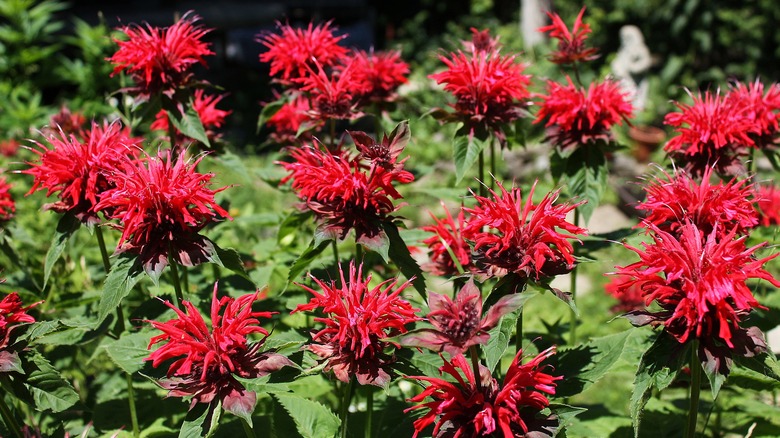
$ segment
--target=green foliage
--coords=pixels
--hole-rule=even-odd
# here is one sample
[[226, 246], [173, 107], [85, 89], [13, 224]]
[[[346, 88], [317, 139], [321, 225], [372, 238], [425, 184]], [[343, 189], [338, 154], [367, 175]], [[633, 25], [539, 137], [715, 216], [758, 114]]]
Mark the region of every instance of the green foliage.
[[309, 400], [301, 396], [289, 393], [274, 393], [273, 396], [284, 408], [294, 421], [298, 432], [303, 438], [329, 438], [335, 436], [340, 426], [340, 420], [327, 408], [318, 402]]

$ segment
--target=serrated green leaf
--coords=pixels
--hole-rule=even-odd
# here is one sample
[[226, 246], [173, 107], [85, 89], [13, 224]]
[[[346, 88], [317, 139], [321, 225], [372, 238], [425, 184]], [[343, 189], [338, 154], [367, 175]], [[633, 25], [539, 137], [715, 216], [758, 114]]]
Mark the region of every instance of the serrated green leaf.
[[274, 397], [290, 415], [295, 423], [298, 431], [304, 438], [331, 438], [335, 436], [339, 429], [341, 421], [336, 415], [323, 405], [291, 393], [273, 393]]
[[61, 412], [76, 404], [79, 400], [79, 396], [74, 389], [44, 357], [39, 354], [34, 354], [29, 357], [37, 369], [30, 372], [27, 376], [26, 384], [32, 395], [36, 408], [40, 410], [49, 410], [53, 412]]
[[489, 331], [490, 339], [483, 349], [485, 356], [488, 368], [492, 374], [496, 366], [500, 361], [507, 349], [518, 317], [518, 312], [512, 312], [502, 317], [498, 325]]
[[756, 372], [762, 375], [780, 382], [780, 366], [774, 353], [770, 352], [765, 352], [751, 357], [736, 356], [735, 354], [734, 360], [737, 365]]
[[412, 284], [420, 294], [423, 300], [427, 301], [427, 297], [425, 279], [422, 271], [420, 267], [411, 255], [408, 247], [401, 237], [398, 229], [395, 223], [389, 222], [383, 222], [382, 227], [386, 234], [389, 240], [389, 258], [398, 268], [407, 279], [413, 279]]
[[44, 288], [46, 287], [54, 265], [63, 253], [68, 241], [71, 237], [79, 228], [81, 223], [73, 214], [65, 213], [58, 222], [53, 239], [45, 258], [44, 267]]
[[106, 352], [113, 362], [129, 375], [142, 369], [146, 359], [150, 354], [148, 348], [152, 333], [149, 329], [134, 333], [124, 333], [119, 339], [108, 342], [104, 345]]
[[479, 139], [464, 132], [461, 128], [455, 135], [453, 139], [453, 154], [456, 170], [456, 183], [460, 183], [464, 177], [467, 171], [471, 169], [478, 160], [480, 155], [485, 148], [489, 140], [485, 141]]
[[606, 375], [619, 359], [623, 352], [627, 341], [638, 330], [630, 329], [620, 333], [593, 339], [586, 343], [572, 348], [560, 348], [557, 355], [558, 364], [555, 370], [563, 376], [565, 380], [558, 385], [557, 396], [570, 397], [582, 392]]
[[776, 390], [780, 389], [780, 381], [777, 380], [745, 367], [737, 366], [738, 367], [733, 367], [729, 375], [729, 386], [735, 386], [750, 390], [759, 391]]
[[639, 438], [639, 430], [642, 412], [649, 398], [652, 388], [662, 390], [670, 385], [680, 371], [688, 356], [690, 345], [686, 344], [682, 345], [664, 331], [657, 333], [656, 339], [649, 349], [645, 352], [640, 362], [634, 382], [634, 389], [630, 401], [630, 414], [634, 428], [635, 437]]
[[29, 325], [27, 329], [19, 338], [19, 340], [28, 341], [26, 342], [34, 343], [36, 339], [40, 337], [48, 334], [53, 332], [59, 328], [60, 324], [58, 321], [39, 321]]
[[178, 437], [181, 438], [198, 438], [212, 436], [218, 425], [222, 410], [220, 402], [212, 403], [207, 404], [198, 403], [188, 412], [182, 425]]
[[219, 266], [230, 270], [241, 277], [251, 282], [252, 280], [245, 268], [238, 251], [232, 248], [222, 248], [215, 243], [206, 238], [203, 238], [213, 245], [213, 251], [208, 256], [209, 260]]
[[49, 333], [38, 338], [34, 343], [41, 345], [56, 345], [60, 346], [73, 345], [77, 344], [82, 341], [82, 340], [89, 330], [82, 328], [67, 328], [67, 329]]
[[98, 308], [98, 318], [94, 326], [101, 324], [109, 314], [113, 313], [120, 306], [122, 301], [129, 293], [140, 278], [141, 274], [144, 272], [137, 256], [125, 252], [113, 257], [111, 269], [106, 278]]
[[186, 106], [184, 113], [177, 109], [166, 108], [166, 112], [169, 120], [183, 135], [198, 141], [210, 148], [211, 146], [204, 127], [200, 118], [191, 101]]
[[554, 437], [563, 436], [563, 431], [573, 423], [575, 417], [587, 411], [587, 408], [578, 407], [562, 404], [551, 403], [549, 407], [558, 418], [558, 426], [553, 436]]
[[322, 241], [317, 244], [313, 241], [295, 261], [288, 274], [288, 283], [299, 280], [298, 276], [310, 265], [313, 260], [317, 258], [325, 249], [329, 245], [329, 241]]

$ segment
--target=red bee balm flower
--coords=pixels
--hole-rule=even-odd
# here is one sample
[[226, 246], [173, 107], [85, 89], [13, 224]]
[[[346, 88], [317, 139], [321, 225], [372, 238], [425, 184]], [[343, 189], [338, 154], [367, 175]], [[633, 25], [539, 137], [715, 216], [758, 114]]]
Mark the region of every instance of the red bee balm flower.
[[429, 248], [430, 262], [422, 266], [427, 270], [435, 275], [450, 276], [472, 271], [474, 267], [472, 263], [470, 247], [463, 237], [462, 230], [465, 225], [465, 216], [462, 208], [458, 211], [457, 224], [443, 202], [441, 203], [447, 217], [441, 220], [430, 214], [436, 225], [422, 226], [422, 230], [435, 234], [423, 241]]
[[521, 117], [521, 109], [526, 105], [525, 101], [530, 95], [527, 89], [531, 77], [523, 74], [525, 66], [515, 62], [515, 56], [502, 56], [496, 52], [479, 51], [468, 55], [461, 52], [451, 53], [449, 58], [442, 56], [438, 57], [447, 65], [447, 70], [428, 76], [439, 84], [444, 84], [444, 89], [454, 95], [457, 100], [453, 107], [455, 111], [453, 118], [465, 123], [472, 136], [476, 130], [491, 132], [504, 142], [503, 126]]
[[638, 284], [634, 283], [629, 287], [624, 287], [628, 277], [622, 276], [614, 276], [610, 282], [605, 285], [605, 293], [618, 300], [618, 303], [611, 307], [612, 312], [628, 312], [645, 308], [645, 300], [641, 289]]
[[755, 146], [754, 140], [750, 137], [760, 134], [758, 126], [749, 116], [744, 106], [736, 107], [719, 94], [713, 94], [706, 92], [704, 96], [692, 96], [693, 105], [674, 103], [682, 111], [667, 114], [663, 123], [675, 127], [678, 135], [669, 140], [664, 148], [672, 158], [679, 159], [685, 163], [685, 168], [695, 176], [701, 176], [707, 168], [714, 166], [718, 173], [731, 175], [739, 173], [743, 167], [738, 157], [746, 155], [746, 148]]
[[407, 76], [409, 72], [409, 66], [400, 57], [400, 51], [380, 52], [376, 53], [372, 52], [354, 51], [350, 57], [343, 60], [344, 66], [351, 66], [352, 70], [353, 81], [359, 91], [359, 96], [362, 104], [389, 102], [395, 99], [395, 92], [399, 86], [407, 82]]
[[21, 372], [21, 365], [17, 352], [13, 351], [9, 348], [13, 343], [11, 340], [11, 334], [21, 323], [32, 323], [36, 321], [32, 316], [25, 313], [42, 302], [35, 303], [23, 308], [21, 299], [17, 292], [12, 292], [4, 297], [0, 302], [0, 374], [12, 371], [17, 371]]
[[621, 125], [623, 121], [631, 117], [633, 109], [629, 99], [621, 89], [618, 83], [607, 80], [600, 83], [591, 83], [587, 90], [578, 87], [567, 77], [568, 85], [565, 86], [553, 81], [548, 81], [548, 94], [540, 96], [543, 101], [534, 123], [539, 123], [547, 119], [545, 126], [552, 132], [547, 137], [553, 144], [562, 148], [578, 146], [601, 141], [606, 143], [612, 140], [610, 129], [615, 125]]
[[[236, 299], [229, 297], [217, 298], [217, 285], [215, 284], [211, 307], [211, 331], [197, 309], [190, 302], [184, 301], [185, 313], [168, 302], [164, 303], [176, 313], [177, 318], [166, 322], [149, 321], [153, 327], [163, 332], [150, 340], [149, 348], [158, 343], [165, 343], [146, 358], [156, 367], [169, 360], [176, 359], [168, 366], [167, 379], [160, 382], [162, 387], [169, 390], [169, 395], [179, 397], [192, 396], [191, 407], [198, 403], [209, 403], [216, 399], [221, 400], [225, 409], [233, 413], [250, 414], [254, 411], [257, 396], [254, 392], [246, 390], [236, 378], [257, 378], [278, 370], [285, 366], [295, 366], [288, 358], [277, 353], [260, 351], [269, 332], [260, 326], [259, 318], [269, 318], [276, 312], [253, 312], [252, 305], [260, 293], [248, 294]], [[262, 334], [262, 339], [250, 345], [247, 337], [254, 333]]]
[[10, 191], [11, 187], [7, 182], [5, 178], [0, 178], [0, 223], [10, 220], [14, 216], [15, 212], [15, 203], [12, 196]]
[[259, 37], [259, 42], [265, 46], [268, 50], [260, 55], [260, 62], [270, 62], [270, 76], [278, 76], [283, 83], [290, 84], [297, 79], [309, 76], [309, 70], [314, 67], [313, 59], [321, 66], [326, 67], [334, 66], [343, 57], [347, 54], [347, 49], [338, 44], [347, 35], [335, 36], [330, 22], [315, 26], [311, 22], [306, 29], [295, 29], [288, 24], [284, 25], [277, 21], [277, 27], [281, 30], [281, 34], [271, 34]]
[[759, 209], [760, 223], [762, 226], [767, 227], [774, 225], [780, 225], [780, 191], [774, 186], [759, 186], [757, 190], [755, 203], [757, 208]]
[[428, 321], [433, 325], [434, 329], [421, 329], [404, 336], [403, 341], [404, 345], [424, 347], [439, 351], [445, 350], [453, 357], [466, 351], [469, 347], [487, 343], [490, 337], [488, 331], [497, 325], [501, 317], [516, 310], [522, 306], [524, 299], [522, 294], [512, 294], [504, 296], [496, 302], [482, 318], [482, 298], [479, 290], [471, 279], [458, 291], [454, 301], [448, 297], [433, 292], [429, 293], [428, 303], [430, 312], [427, 316]]
[[395, 182], [407, 183], [414, 179], [411, 173], [398, 168], [389, 146], [393, 141], [386, 143], [389, 168], [373, 161], [368, 170], [361, 162], [362, 155], [355, 159], [350, 159], [345, 152], [331, 153], [310, 147], [294, 148], [290, 154], [294, 161], [290, 163], [281, 163], [284, 168], [291, 173], [281, 181], [293, 179], [292, 187], [298, 195], [323, 223], [320, 231], [334, 239], [343, 239], [350, 229], [354, 229], [357, 241], [371, 248], [376, 245], [383, 234], [381, 223], [392, 219], [390, 214], [400, 207], [393, 205], [392, 199], [398, 199], [402, 196], [391, 186]]
[[386, 387], [391, 379], [387, 369], [395, 357], [385, 351], [398, 345], [384, 339], [408, 332], [406, 325], [420, 319], [414, 315], [417, 310], [399, 296], [402, 291], [411, 284], [410, 280], [397, 287], [397, 279], [385, 281], [370, 289], [371, 275], [363, 279], [362, 264], [356, 267], [354, 261], [350, 264], [349, 277], [345, 278], [344, 271], [339, 268], [341, 288], [335, 280], [328, 284], [309, 275], [322, 292], [300, 285], [315, 296], [308, 304], [299, 305], [292, 313], [320, 308], [326, 316], [314, 320], [325, 324], [325, 328], [317, 332], [312, 332], [313, 344], [308, 347], [313, 353], [327, 361], [325, 371], [332, 370], [340, 381], [349, 382], [353, 375], [361, 385], [369, 384]]
[[730, 233], [721, 233], [716, 225], [710, 234], [704, 235], [695, 224], [689, 222], [681, 226], [678, 237], [661, 230], [652, 224], [646, 224], [652, 232], [653, 242], [644, 246], [644, 250], [624, 245], [639, 255], [640, 261], [624, 267], [619, 267], [616, 273], [627, 278], [617, 289], [626, 289], [637, 285], [642, 291], [647, 305], [654, 300], [664, 309], [656, 313], [643, 313], [637, 321], [643, 324], [654, 322], [663, 324], [666, 330], [682, 344], [692, 336], [705, 340], [718, 339], [733, 349], [732, 334], [740, 330], [738, 323], [742, 315], [759, 305], [746, 284], [748, 278], [759, 278], [767, 281], [776, 287], [780, 287], [780, 283], [761, 267], [778, 253], [758, 260], [753, 254], [766, 243], [745, 249], [745, 236], [735, 239], [736, 227]]
[[[546, 394], [554, 395], [556, 382], [562, 378], [544, 373], [541, 362], [555, 353], [554, 347], [545, 350], [526, 364], [519, 363], [523, 351], [518, 352], [510, 366], [502, 386], [492, 377], [486, 368], [480, 365], [480, 382], [476, 381], [473, 370], [463, 355], [457, 355], [449, 362], [445, 360], [440, 372], [449, 374], [455, 381], [423, 376], [410, 377], [422, 381], [429, 382], [429, 386], [421, 393], [408, 401], [420, 404], [405, 410], [429, 409], [426, 414], [414, 422], [415, 437], [431, 424], [435, 423], [432, 437], [487, 437], [499, 435], [505, 438], [524, 436], [533, 431], [541, 431], [555, 425], [556, 420], [552, 418], [539, 418], [539, 413], [550, 405]], [[429, 396], [433, 401], [422, 403]]]
[[724, 100], [736, 109], [744, 109], [743, 115], [754, 122], [755, 131], [750, 134], [756, 146], [760, 148], [768, 147], [776, 144], [778, 131], [780, 130], [780, 84], [773, 83], [764, 94], [764, 84], [757, 81], [747, 85], [737, 82], [727, 94]]
[[117, 187], [104, 193], [97, 208], [112, 208], [112, 218], [121, 220], [122, 235], [117, 250], [138, 253], [145, 268], [151, 275], [157, 276], [167, 264], [169, 255], [177, 262], [186, 266], [193, 266], [207, 261], [209, 255], [214, 249], [210, 241], [198, 233], [203, 227], [222, 218], [232, 219], [227, 212], [214, 201], [214, 194], [228, 187], [212, 190], [207, 187], [214, 174], [199, 174], [195, 169], [202, 156], [193, 162], [189, 162], [181, 155], [175, 160], [167, 149], [154, 157], [126, 162], [117, 172]]
[[[501, 276], [511, 273], [536, 280], [569, 272], [574, 266], [573, 247], [569, 239], [577, 240], [573, 234], [586, 234], [586, 230], [566, 221], [566, 214], [581, 204], [563, 204], [553, 205], [558, 195], [558, 191], [547, 194], [539, 204], [534, 205], [532, 199], [536, 183], [532, 187], [524, 205], [519, 187], [508, 191], [497, 181], [501, 192], [500, 196], [491, 189], [492, 199], [475, 195], [478, 205], [473, 208], [464, 208], [470, 217], [463, 233], [464, 239], [474, 242], [473, 258], [477, 266], [491, 276]], [[562, 234], [558, 229], [572, 234]]]
[[91, 130], [83, 134], [84, 138], [83, 142], [77, 139], [74, 134], [67, 135], [62, 132], [57, 135], [50, 135], [47, 140], [53, 148], [49, 149], [37, 142], [41, 150], [32, 149], [41, 158], [39, 163], [27, 163], [33, 166], [21, 172], [34, 176], [34, 183], [28, 195], [39, 189], [47, 189], [47, 197], [59, 192], [60, 201], [43, 207], [62, 213], [71, 212], [83, 222], [96, 223], [100, 220], [97, 214], [101, 209], [97, 205], [105, 192], [116, 185], [114, 175], [118, 167], [137, 154], [140, 149], [141, 139], [130, 137], [129, 129], [123, 128], [119, 122], [109, 124], [99, 125], [93, 122]]
[[553, 63], [560, 64], [570, 64], [578, 62], [589, 61], [599, 58], [598, 57], [596, 48], [586, 48], [585, 43], [587, 36], [591, 31], [590, 25], [582, 23], [582, 19], [585, 11], [584, 5], [574, 22], [572, 30], [570, 31], [559, 15], [555, 13], [546, 12], [552, 21], [552, 24], [539, 28], [538, 32], [548, 32], [550, 36], [558, 40], [558, 50], [551, 55], [550, 59]]
[[720, 224], [719, 231], [723, 234], [736, 227], [736, 233], [741, 236], [758, 224], [758, 217], [752, 202], [753, 186], [747, 180], [737, 181], [736, 178], [725, 184], [721, 181], [716, 185], [711, 184], [712, 168], [707, 168], [703, 174], [701, 184], [699, 184], [685, 172], [678, 172], [671, 176], [665, 172], [666, 180], [658, 178], [646, 187], [647, 199], [637, 205], [637, 209], [648, 211], [647, 221], [668, 232], [676, 235], [685, 223], [692, 221], [704, 235], [711, 233], [716, 224]]
[[272, 140], [281, 145], [293, 145], [302, 140], [308, 140], [312, 138], [309, 132], [303, 132], [299, 141], [298, 132], [305, 123], [312, 128], [316, 128], [324, 123], [324, 121], [311, 117], [311, 106], [308, 97], [302, 94], [298, 94], [288, 102], [284, 103], [275, 114], [267, 120], [267, 125], [272, 128], [274, 132], [271, 135]]
[[357, 97], [361, 91], [360, 84], [356, 82], [354, 75], [355, 70], [351, 64], [339, 71], [327, 74], [320, 64], [315, 62], [317, 70], [310, 69], [309, 74], [297, 81], [301, 84], [301, 91], [309, 92], [312, 109], [310, 113], [312, 118], [323, 120], [338, 119], [353, 119], [358, 117], [362, 114], [357, 110]]
[[134, 91], [145, 96], [169, 93], [187, 84], [191, 77], [190, 69], [195, 64], [207, 65], [203, 57], [214, 54], [202, 39], [209, 31], [195, 24], [199, 20], [198, 16], [187, 13], [178, 22], [167, 28], [153, 27], [147, 24], [145, 28], [138, 25], [125, 26], [120, 30], [128, 36], [128, 41], [114, 40], [120, 48], [109, 60], [114, 66], [113, 75], [123, 70], [132, 75], [137, 87]]

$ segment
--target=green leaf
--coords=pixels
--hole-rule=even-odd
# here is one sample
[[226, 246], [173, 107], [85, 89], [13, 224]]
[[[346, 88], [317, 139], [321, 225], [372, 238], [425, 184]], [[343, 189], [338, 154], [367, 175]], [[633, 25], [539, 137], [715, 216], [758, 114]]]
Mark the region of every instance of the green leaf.
[[195, 108], [191, 100], [186, 106], [186, 110], [182, 113], [179, 108], [173, 107], [166, 105], [166, 111], [169, 121], [184, 135], [200, 142], [209, 148], [211, 147], [205, 129]]
[[208, 256], [209, 260], [219, 266], [230, 270], [241, 277], [251, 282], [252, 280], [245, 268], [238, 251], [232, 248], [222, 248], [215, 243], [206, 238], [205, 239], [211, 243], [214, 250]]
[[28, 326], [27, 330], [19, 337], [19, 340], [27, 341], [28, 342], [33, 343], [39, 338], [43, 336], [53, 332], [58, 329], [60, 325], [59, 321], [38, 321]]
[[489, 141], [481, 140], [471, 135], [461, 128], [456, 133], [453, 139], [453, 153], [456, 170], [456, 183], [460, 183], [468, 170], [477, 162], [481, 152], [483, 151]]
[[34, 354], [29, 357], [37, 369], [28, 373], [26, 383], [33, 397], [36, 408], [40, 410], [49, 410], [53, 412], [61, 412], [76, 404], [79, 400], [79, 396], [74, 389], [44, 357], [39, 354]]
[[325, 249], [329, 244], [328, 240], [317, 243], [314, 240], [295, 261], [289, 272], [287, 279], [289, 283], [299, 280], [298, 277]]
[[412, 256], [406, 244], [401, 237], [398, 229], [395, 223], [389, 222], [383, 222], [382, 226], [389, 240], [389, 257], [392, 261], [406, 278], [412, 280], [412, 284], [422, 297], [423, 300], [427, 301], [425, 279], [422, 270]]
[[298, 431], [304, 438], [331, 438], [335, 436], [338, 431], [341, 422], [337, 416], [327, 408], [318, 402], [307, 399], [291, 393], [274, 393], [273, 395], [282, 406], [290, 415], [295, 423]]
[[285, 218], [279, 226], [279, 230], [277, 234], [277, 242], [280, 246], [287, 247], [293, 244], [298, 236], [301, 234], [301, 227], [311, 220], [312, 215], [311, 211], [300, 212], [298, 211], [294, 211]]
[[737, 366], [739, 367], [733, 367], [729, 375], [729, 382], [730, 386], [735, 386], [746, 389], [760, 392], [769, 390], [774, 391], [780, 389], [780, 381], [748, 368]]
[[256, 133], [259, 133], [261, 129], [265, 126], [269, 119], [273, 117], [282, 107], [287, 101], [286, 97], [282, 97], [282, 98], [275, 101], [269, 103], [264, 106], [259, 115], [257, 123], [257, 128]]
[[487, 366], [492, 374], [496, 366], [500, 361], [507, 349], [518, 317], [518, 312], [512, 312], [502, 317], [498, 325], [489, 331], [490, 339], [483, 349], [486, 359]]
[[222, 410], [220, 402], [213, 402], [208, 404], [198, 403], [188, 412], [182, 425], [178, 437], [181, 438], [198, 438], [211, 436], [215, 431], [218, 425]]
[[104, 284], [103, 291], [98, 308], [98, 318], [94, 326], [96, 326], [102, 323], [108, 315], [112, 313], [120, 306], [122, 301], [130, 292], [139, 279], [143, 271], [140, 261], [136, 255], [125, 252], [113, 257], [113, 262]]
[[150, 353], [148, 349], [149, 344], [152, 334], [152, 330], [145, 330], [134, 333], [129, 333], [125, 332], [119, 339], [108, 342], [104, 347], [108, 355], [114, 363], [127, 373], [131, 374], [142, 369], [146, 359]]
[[657, 333], [655, 341], [642, 357], [634, 382], [634, 389], [630, 401], [630, 414], [634, 427], [635, 437], [639, 437], [639, 428], [643, 409], [649, 399], [652, 389], [662, 390], [670, 385], [680, 371], [688, 356], [690, 345], [686, 344], [682, 345], [664, 331]]
[[565, 182], [568, 186], [568, 194], [588, 202], [578, 207], [586, 224], [599, 204], [608, 186], [609, 171], [606, 156], [598, 147], [580, 147], [566, 157], [556, 150], [551, 157], [551, 171], [555, 180]]
[[561, 348], [557, 355], [558, 364], [555, 370], [564, 377], [564, 381], [559, 384], [555, 395], [566, 397], [570, 397], [582, 392], [606, 375], [622, 355], [629, 337], [638, 332], [635, 328], [623, 332], [593, 339], [586, 343], [572, 348]]
[[552, 436], [559, 436], [560, 433], [572, 424], [576, 416], [585, 412], [589, 409], [586, 408], [578, 407], [562, 404], [551, 403], [549, 407], [558, 418], [558, 426], [554, 435]]
[[751, 370], [776, 381], [780, 382], [780, 366], [774, 353], [770, 352], [765, 352], [751, 357], [747, 357], [736, 355], [734, 357], [735, 364], [741, 367]]
[[34, 342], [34, 344], [45, 345], [59, 345], [57, 346], [74, 345], [80, 343], [87, 333], [89, 331], [84, 328], [67, 328], [67, 329], [54, 332], [38, 337]]
[[61, 256], [70, 237], [79, 229], [81, 223], [72, 213], [65, 213], [60, 219], [56, 227], [54, 237], [45, 258], [44, 269], [44, 289], [47, 284], [54, 265]]

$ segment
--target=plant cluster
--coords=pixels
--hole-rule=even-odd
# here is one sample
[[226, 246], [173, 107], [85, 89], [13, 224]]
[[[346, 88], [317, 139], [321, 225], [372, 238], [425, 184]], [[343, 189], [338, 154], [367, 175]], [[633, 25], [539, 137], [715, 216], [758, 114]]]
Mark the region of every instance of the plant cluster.
[[[605, 235], [587, 230], [609, 199], [615, 156], [625, 152], [621, 133], [635, 114], [627, 94], [616, 81], [582, 74], [601, 55], [588, 39], [592, 31], [583, 6], [570, 29], [558, 13], [549, 13], [551, 24], [538, 29], [557, 42], [546, 59], [561, 71], [558, 79], [532, 76], [533, 63], [505, 46], [488, 30], [474, 29], [458, 50], [439, 53], [440, 71], [426, 72], [427, 90], [442, 104], [424, 109], [451, 137], [452, 165], [445, 168], [453, 187], [444, 187], [416, 164], [415, 119], [407, 120], [414, 70], [399, 52], [349, 49], [332, 21], [299, 28], [278, 21], [276, 30], [258, 35], [259, 60], [268, 64], [277, 100], [264, 104], [257, 126], [268, 132], [267, 157], [237, 157], [219, 133], [232, 110], [218, 107], [224, 96], [196, 73], [214, 53], [199, 15], [188, 12], [166, 28], [137, 23], [118, 28], [100, 70], [124, 84], [111, 91], [123, 101], [106, 114], [68, 103], [44, 125], [38, 120], [13, 132], [37, 132], [24, 149], [9, 144], [0, 150], [16, 162], [0, 178], [0, 292], [0, 433], [4, 436], [259, 436], [264, 429], [275, 436], [353, 436], [516, 437], [597, 436], [648, 435], [647, 417], [662, 412], [674, 426], [670, 436], [743, 432], [767, 437], [780, 430], [776, 403], [729, 426], [720, 421], [744, 401], [757, 404], [780, 385], [780, 368], [761, 331], [777, 326], [778, 299], [772, 247], [779, 222], [778, 189], [758, 177], [780, 170], [774, 154], [780, 134], [780, 84], [734, 82], [727, 93], [693, 93], [663, 120], [672, 134], [655, 172], [644, 177], [635, 225]], [[513, 146], [534, 144], [548, 157], [549, 173], [539, 178], [506, 178], [505, 160]], [[606, 408], [588, 400], [601, 381], [616, 386], [625, 413], [599, 416]], [[604, 289], [618, 301], [577, 291], [579, 277], [611, 278]], [[404, 217], [425, 206], [415, 187], [438, 199], [442, 208], [423, 220]], [[590, 299], [608, 304], [600, 318], [577, 309]], [[617, 333], [603, 324], [616, 313], [635, 327]], [[36, 245], [38, 235], [54, 229], [50, 245]], [[600, 327], [598, 334], [581, 332], [593, 318]], [[632, 388], [622, 384], [627, 370], [634, 378]], [[710, 388], [711, 400], [702, 400], [701, 388]], [[755, 166], [762, 150], [768, 167]]]

